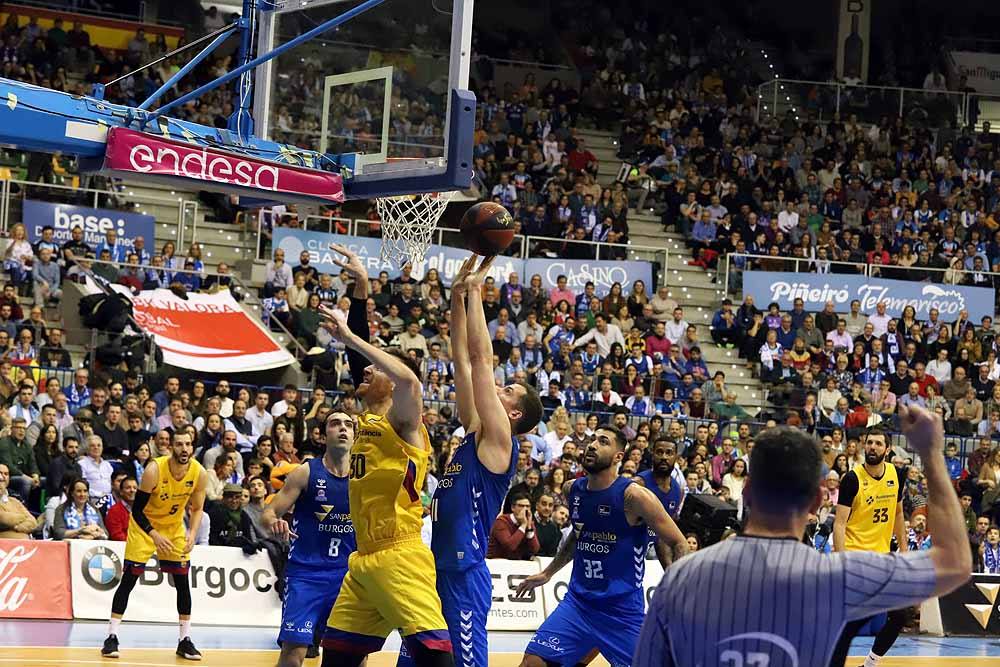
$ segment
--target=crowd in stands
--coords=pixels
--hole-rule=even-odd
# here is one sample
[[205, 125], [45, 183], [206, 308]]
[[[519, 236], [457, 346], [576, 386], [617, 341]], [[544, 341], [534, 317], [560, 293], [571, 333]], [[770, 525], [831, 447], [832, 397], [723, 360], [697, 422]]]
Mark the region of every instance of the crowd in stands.
[[[741, 269], [780, 269], [795, 259], [816, 272], [856, 271], [992, 287], [1000, 260], [1000, 166], [995, 135], [970, 129], [922, 128], [892, 118], [867, 126], [852, 117], [820, 121], [816, 115], [755, 120], [745, 72], [735, 66], [725, 32], [707, 34], [703, 51], [687, 55], [650, 33], [615, 31], [581, 50], [589, 60], [581, 90], [526, 79], [519, 89], [480, 85], [474, 183], [480, 194], [508, 206], [525, 233], [554, 239], [542, 249], [566, 252], [559, 240], [628, 241], [628, 211], [651, 208], [690, 242], [691, 261], [714, 270], [728, 255], [732, 290], [738, 289]], [[629, 444], [622, 470], [629, 477], [648, 470], [673, 479], [682, 495], [714, 494], [743, 511], [741, 500], [755, 434], [770, 423], [790, 423], [815, 432], [823, 442], [828, 477], [818, 524], [835, 508], [840, 476], [862, 461], [861, 438], [865, 428], [881, 421], [891, 428], [896, 404], [916, 404], [940, 411], [956, 441], [947, 461], [965, 509], [974, 559], [1000, 516], [1000, 373], [992, 320], [947, 319], [933, 311], [921, 322], [911, 312], [837, 313], [832, 303], [819, 313], [754, 303], [723, 303], [706, 338], [685, 319], [685, 306], [653, 286], [569, 289], [564, 278], [551, 290], [513, 275], [488, 283], [483, 293], [500, 382], [526, 381], [538, 388], [547, 412], [537, 430], [523, 437], [516, 479], [490, 540], [493, 555], [516, 558], [553, 554], [568, 519], [561, 483], [581, 474], [579, 453], [600, 423], [610, 420], [625, 431]], [[322, 418], [335, 391], [340, 408], [356, 410], [356, 401], [335, 364], [309, 397], [290, 386], [279, 396], [196, 379], [145, 379], [132, 372], [77, 374], [71, 386], [40, 389], [28, 372], [11, 383], [8, 433], [0, 445], [0, 497], [21, 499], [40, 521], [12, 511], [9, 532], [87, 539], [109, 534], [142, 466], [165, 449], [171, 432], [190, 430], [212, 474], [209, 539], [250, 549], [261, 545], [253, 514], [290, 465], [322, 452]], [[406, 267], [394, 281], [386, 273], [373, 279], [368, 317], [372, 341], [401, 348], [420, 359], [425, 380], [426, 422], [435, 449], [424, 497], [428, 500], [458, 438], [451, 404], [447, 287], [433, 270], [417, 281]], [[331, 346], [318, 326], [320, 305], [344, 307], [345, 280], [317, 272], [305, 255], [292, 267], [278, 250], [267, 268], [267, 312], [311, 345]], [[701, 352], [705, 345], [731, 346], [759, 375], [770, 395], [761, 413], [751, 418], [721, 371], [711, 374]], [[633, 166], [625, 181], [602, 188], [595, 159], [576, 130], [582, 122], [608, 127], [621, 120], [620, 157]], [[926, 491], [919, 464], [898, 448], [891, 461], [900, 468], [912, 548], [927, 548]], [[35, 259], [16, 240], [4, 261], [16, 285], [36, 280]], [[229, 101], [220, 93], [184, 110], [209, 125], [226, 117]], [[181, 268], [166, 247], [147, 262]], [[156, 83], [155, 71], [135, 82], [135, 96]], [[125, 70], [104, 60], [101, 77]]]

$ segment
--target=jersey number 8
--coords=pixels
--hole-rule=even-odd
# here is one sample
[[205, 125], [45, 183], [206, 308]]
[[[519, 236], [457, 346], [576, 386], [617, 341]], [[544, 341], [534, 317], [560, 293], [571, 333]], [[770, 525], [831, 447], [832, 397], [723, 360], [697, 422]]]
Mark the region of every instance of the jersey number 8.
[[328, 557], [333, 558], [337, 558], [339, 555], [339, 548], [341, 544], [341, 538], [331, 538], [328, 551]]

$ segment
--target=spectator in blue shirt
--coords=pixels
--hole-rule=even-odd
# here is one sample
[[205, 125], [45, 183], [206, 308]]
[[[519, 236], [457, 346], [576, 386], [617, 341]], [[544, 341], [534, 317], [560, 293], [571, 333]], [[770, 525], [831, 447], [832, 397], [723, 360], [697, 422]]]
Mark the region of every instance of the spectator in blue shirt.
[[96, 247], [95, 254], [100, 258], [102, 251], [107, 250], [110, 255], [110, 261], [118, 262], [122, 263], [126, 262], [129, 250], [128, 245], [117, 237], [117, 233], [115, 229], [107, 229], [105, 236], [105, 240], [101, 241]]
[[709, 374], [707, 366], [701, 355], [700, 347], [694, 345], [689, 352], [690, 356], [685, 366], [686, 373], [691, 374], [693, 381], [699, 385], [709, 378]]
[[947, 469], [952, 480], [960, 480], [962, 476], [962, 469], [963, 471], [961, 460], [958, 456], [958, 447], [953, 443], [948, 445], [947, 444], [945, 457]]

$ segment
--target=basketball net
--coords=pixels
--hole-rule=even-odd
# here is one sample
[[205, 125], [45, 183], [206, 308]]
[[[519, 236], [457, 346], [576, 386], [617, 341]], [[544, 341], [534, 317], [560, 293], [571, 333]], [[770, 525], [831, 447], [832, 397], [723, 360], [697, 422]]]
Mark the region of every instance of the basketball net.
[[381, 259], [400, 267], [409, 262], [414, 264], [423, 260], [430, 244], [438, 222], [455, 192], [428, 193], [376, 198], [377, 210], [381, 223], [382, 242], [381, 249]]

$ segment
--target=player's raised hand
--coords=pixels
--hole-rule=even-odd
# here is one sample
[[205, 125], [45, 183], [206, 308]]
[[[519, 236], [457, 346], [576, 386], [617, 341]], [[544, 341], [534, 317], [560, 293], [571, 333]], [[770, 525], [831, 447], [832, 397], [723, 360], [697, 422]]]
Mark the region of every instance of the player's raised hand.
[[346, 343], [353, 335], [348, 326], [347, 321], [347, 316], [340, 308], [331, 308], [320, 304], [319, 310], [324, 319], [321, 325], [331, 333], [336, 339]]
[[453, 279], [451, 288], [453, 295], [458, 295], [463, 294], [467, 291], [469, 278], [472, 273], [475, 266], [477, 255], [473, 254], [463, 262], [463, 263]]
[[[471, 285], [482, 285], [487, 277], [495, 259], [495, 256], [484, 258], [477, 269], [470, 275], [467, 282]], [[472, 257], [473, 261], [477, 255], [473, 255]]]
[[334, 263], [345, 271], [356, 280], [368, 281], [368, 276], [367, 271], [362, 261], [358, 255], [345, 246], [340, 244], [333, 243], [328, 247], [343, 256], [344, 260], [333, 259]]
[[548, 575], [543, 572], [532, 575], [524, 579], [518, 586], [515, 592], [515, 599], [519, 599], [525, 596], [533, 590], [548, 583], [549, 579]]
[[900, 403], [897, 412], [901, 430], [906, 436], [908, 441], [922, 458], [929, 456], [943, 454], [944, 448], [944, 429], [941, 417], [935, 413], [918, 406], [908, 406]]

